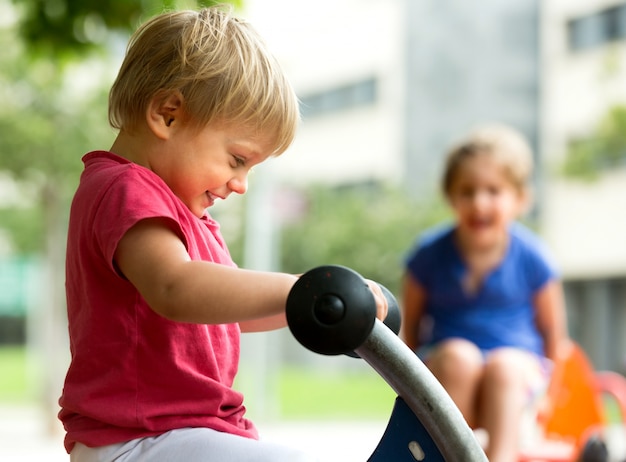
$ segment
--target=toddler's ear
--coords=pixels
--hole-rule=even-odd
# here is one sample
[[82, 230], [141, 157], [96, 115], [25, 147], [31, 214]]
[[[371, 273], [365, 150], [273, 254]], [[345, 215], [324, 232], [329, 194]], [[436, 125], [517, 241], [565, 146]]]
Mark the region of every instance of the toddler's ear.
[[156, 137], [164, 140], [169, 138], [172, 129], [181, 118], [183, 97], [179, 91], [172, 91], [174, 92], [161, 93], [154, 96], [150, 102], [146, 111], [146, 120], [149, 127]]

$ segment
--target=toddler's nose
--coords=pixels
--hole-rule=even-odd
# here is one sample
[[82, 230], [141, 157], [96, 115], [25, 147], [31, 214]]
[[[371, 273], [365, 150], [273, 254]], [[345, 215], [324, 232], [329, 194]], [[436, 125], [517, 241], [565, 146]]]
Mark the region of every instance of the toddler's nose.
[[228, 182], [228, 186], [231, 191], [239, 194], [243, 194], [247, 191], [248, 185], [247, 175], [240, 175], [242, 176], [237, 176], [233, 178]]

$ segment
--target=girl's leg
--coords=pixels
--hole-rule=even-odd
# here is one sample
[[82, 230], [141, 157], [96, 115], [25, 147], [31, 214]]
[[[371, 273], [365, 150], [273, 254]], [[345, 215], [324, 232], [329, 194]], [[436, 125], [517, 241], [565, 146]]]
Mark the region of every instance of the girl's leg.
[[490, 353], [486, 358], [483, 379], [480, 390], [478, 418], [480, 426], [486, 429], [489, 436], [489, 442], [486, 451], [488, 457], [491, 462], [513, 462], [517, 460], [522, 416], [530, 395], [530, 384], [541, 378], [542, 372], [539, 359], [530, 353], [511, 348], [500, 348]]
[[431, 352], [425, 362], [427, 366], [447, 391], [465, 418], [470, 427], [475, 428], [476, 423], [476, 404], [483, 367], [483, 359], [482, 352], [471, 342], [461, 339], [452, 339], [440, 343]]
[[71, 455], [71, 462], [139, 462], [160, 461], [227, 462], [319, 462], [318, 459], [291, 448], [273, 443], [254, 440], [205, 428], [184, 428], [170, 431], [155, 437], [142, 438], [125, 443], [98, 448], [89, 448], [83, 445], [76, 445]]

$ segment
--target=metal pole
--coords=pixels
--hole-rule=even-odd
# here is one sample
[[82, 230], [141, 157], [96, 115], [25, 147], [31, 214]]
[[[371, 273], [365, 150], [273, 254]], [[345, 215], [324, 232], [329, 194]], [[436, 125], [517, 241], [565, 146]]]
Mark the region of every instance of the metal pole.
[[407, 404], [423, 424], [447, 462], [488, 462], [485, 454], [457, 407], [442, 386], [417, 356], [388, 328], [377, 319], [373, 329], [363, 345], [355, 350], [394, 390]]

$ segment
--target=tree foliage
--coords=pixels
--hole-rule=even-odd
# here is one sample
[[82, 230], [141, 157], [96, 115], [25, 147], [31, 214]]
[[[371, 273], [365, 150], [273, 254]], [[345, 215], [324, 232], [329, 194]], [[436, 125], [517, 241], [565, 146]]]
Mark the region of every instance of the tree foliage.
[[626, 164], [626, 106], [619, 105], [610, 108], [606, 114], [592, 132], [590, 136], [584, 139], [571, 142], [563, 168], [564, 175], [572, 177], [591, 180], [596, 178], [601, 172]]
[[[62, 56], [80, 54], [102, 47], [111, 31], [117, 31], [125, 34], [135, 29], [139, 23], [147, 17], [167, 10], [184, 7], [209, 6], [218, 3], [214, 0], [183, 1], [179, 0], [12, 0], [19, 9], [22, 18], [19, 30], [21, 37], [28, 45], [31, 52], [39, 56]], [[230, 1], [238, 6], [241, 1]]]
[[349, 267], [366, 277], [382, 284], [394, 293], [398, 294], [403, 268], [403, 258], [420, 231], [449, 217], [448, 208], [442, 203], [435, 200], [419, 202], [411, 199], [403, 190], [379, 184], [368, 184], [353, 187], [331, 188], [316, 184], [305, 191], [307, 206], [302, 218], [283, 227], [281, 242], [281, 270], [297, 274], [320, 265], [337, 264]]
[[[52, 215], [53, 211], [61, 212], [75, 186], [82, 166], [79, 158], [90, 146], [105, 147], [110, 143], [112, 133], [106, 123], [106, 94], [104, 90], [80, 92], [79, 86], [58, 69], [52, 60], [29, 61], [26, 57], [25, 44], [14, 39], [14, 29], [0, 29], [0, 90], [4, 104], [0, 108], [0, 169], [11, 180], [19, 184], [19, 189], [28, 200], [24, 200], [17, 206], [2, 204], [2, 227], [11, 235], [16, 252], [42, 252], [45, 246], [44, 233], [59, 225], [60, 221], [66, 218], [62, 215]], [[40, 222], [27, 223], [29, 217]]]

